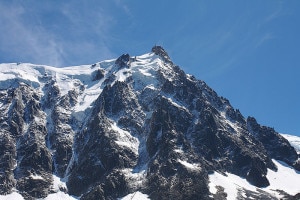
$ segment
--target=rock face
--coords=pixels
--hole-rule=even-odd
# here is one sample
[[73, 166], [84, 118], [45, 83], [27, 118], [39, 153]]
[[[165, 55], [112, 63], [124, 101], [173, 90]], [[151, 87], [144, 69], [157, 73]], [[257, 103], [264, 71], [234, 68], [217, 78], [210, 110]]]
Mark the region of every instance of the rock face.
[[[186, 74], [172, 62], [166, 51], [161, 46], [154, 46], [151, 53], [133, 58], [127, 53], [112, 61], [105, 61], [88, 66], [82, 66], [58, 69], [46, 66], [7, 64], [1, 66], [2, 76], [7, 78], [1, 79], [0, 104], [0, 194], [9, 194], [15, 189], [26, 199], [43, 198], [53, 192], [53, 174], [67, 181], [67, 191], [61, 190], [82, 199], [116, 199], [138, 191], [148, 195], [150, 199], [209, 199], [213, 197], [210, 192], [208, 174], [214, 171], [223, 173], [228, 172], [244, 178], [254, 186], [265, 187], [270, 184], [266, 176], [268, 169], [277, 171], [272, 159], [280, 160], [299, 170], [299, 157], [293, 147], [273, 129], [259, 125], [253, 117], [244, 118], [240, 111], [233, 108], [227, 99], [218, 96], [206, 83]], [[218, 198], [223, 199], [226, 195], [223, 191]], [[268, 194], [264, 193], [260, 198], [267, 198]]]

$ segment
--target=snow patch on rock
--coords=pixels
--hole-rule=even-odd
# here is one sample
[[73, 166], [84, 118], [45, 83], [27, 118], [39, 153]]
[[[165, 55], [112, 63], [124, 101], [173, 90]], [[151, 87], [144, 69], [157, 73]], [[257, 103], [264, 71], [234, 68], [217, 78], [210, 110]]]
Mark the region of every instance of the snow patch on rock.
[[148, 195], [142, 193], [138, 191], [138, 192], [133, 193], [129, 194], [124, 197], [117, 199], [120, 200], [150, 200], [150, 197], [149, 199]]
[[289, 194], [294, 195], [300, 192], [300, 187], [299, 189], [300, 181], [300, 172], [293, 169], [283, 162], [274, 160], [272, 160], [279, 170], [276, 172], [268, 169], [267, 177], [270, 183], [269, 187], [263, 188], [258, 188], [252, 185], [245, 179], [233, 174], [226, 172], [226, 176], [218, 172], [213, 172], [215, 173], [209, 175], [209, 190], [212, 194], [216, 194], [217, 190], [216, 186], [220, 186], [224, 188], [224, 192], [227, 193], [227, 199], [229, 200], [233, 199], [237, 199], [239, 191], [243, 189], [249, 190], [255, 192], [259, 192], [256, 190], [262, 190], [268, 193], [277, 197], [278, 199], [283, 197], [275, 190], [283, 190]]

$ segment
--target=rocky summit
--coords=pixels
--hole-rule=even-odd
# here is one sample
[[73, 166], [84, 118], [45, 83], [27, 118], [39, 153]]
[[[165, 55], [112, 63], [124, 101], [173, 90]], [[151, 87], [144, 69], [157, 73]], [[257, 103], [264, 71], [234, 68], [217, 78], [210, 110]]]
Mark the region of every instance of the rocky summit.
[[[103, 199], [217, 199], [297, 199], [300, 195], [300, 162], [299, 155], [286, 139], [273, 129], [259, 124], [254, 117], [245, 118], [238, 109], [233, 108], [228, 100], [220, 96], [204, 82], [186, 73], [173, 63], [165, 50], [159, 46], [155, 46], [150, 53], [139, 56], [123, 55], [116, 59], [104, 61], [90, 65], [60, 68], [22, 63], [0, 64], [0, 198], [13, 196], [22, 199], [80, 199], [84, 200]], [[289, 176], [289, 183], [283, 184]], [[292, 186], [287, 185], [294, 181]]]

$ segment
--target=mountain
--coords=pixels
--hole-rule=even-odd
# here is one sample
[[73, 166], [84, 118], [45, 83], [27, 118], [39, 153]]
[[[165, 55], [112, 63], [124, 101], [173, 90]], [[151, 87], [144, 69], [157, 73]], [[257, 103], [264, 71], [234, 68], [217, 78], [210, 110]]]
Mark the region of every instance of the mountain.
[[254, 117], [245, 118], [237, 109], [233, 108], [228, 100], [220, 96], [204, 82], [186, 73], [173, 63], [165, 50], [159, 46], [155, 46], [150, 53], [139, 56], [132, 56], [125, 54], [116, 59], [103, 61], [96, 64], [61, 68], [23, 63], [0, 64], [0, 194], [0, 198], [29, 199], [149, 199], [277, 199], [281, 198], [296, 199], [300, 194], [300, 162], [299, 155], [289, 141], [273, 129], [259, 124]]

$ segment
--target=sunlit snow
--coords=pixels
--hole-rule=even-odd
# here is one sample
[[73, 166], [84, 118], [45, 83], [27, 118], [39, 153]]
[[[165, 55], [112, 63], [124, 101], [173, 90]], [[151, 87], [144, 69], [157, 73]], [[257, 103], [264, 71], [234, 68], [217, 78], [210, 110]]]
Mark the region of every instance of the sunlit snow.
[[0, 195], [0, 200], [23, 200], [25, 199], [21, 196], [23, 195], [18, 194], [17, 192], [13, 192], [13, 193], [6, 195]]
[[131, 188], [133, 188], [137, 189], [143, 185], [145, 180], [146, 180], [146, 176], [147, 174], [146, 169], [143, 169], [139, 171], [135, 172], [133, 169], [127, 168], [128, 169], [123, 169], [122, 171]]
[[133, 194], [128, 194], [128, 195], [122, 198], [119, 198], [119, 200], [149, 200], [150, 198], [149, 199], [148, 195], [142, 193], [138, 191], [139, 192], [131, 193]]
[[300, 152], [300, 137], [298, 136], [291, 135], [287, 134], [280, 134], [284, 137], [285, 137], [296, 150], [299, 154]]
[[[270, 183], [270, 186], [263, 188], [259, 188], [260, 189], [272, 194], [278, 198], [282, 197], [274, 190], [283, 190], [291, 195], [294, 195], [300, 192], [300, 172], [293, 169], [285, 164], [285, 163], [274, 160], [273, 161], [279, 170], [277, 172], [271, 171], [273, 170], [268, 169], [267, 177]], [[236, 175], [226, 172], [226, 176], [217, 172], [213, 172], [215, 173], [209, 175], [209, 189], [211, 193], [216, 194], [217, 191], [216, 186], [220, 186], [224, 188], [224, 192], [227, 192], [227, 200], [235, 199], [237, 198], [238, 190], [244, 188], [251, 191], [257, 191], [258, 188], [250, 184], [244, 179]]]
[[[55, 193], [50, 194], [45, 198], [42, 199], [47, 200], [63, 200], [61, 199], [68, 200], [75, 200], [78, 199], [74, 197], [59, 190], [61, 190], [62, 189], [67, 190], [66, 183], [62, 181], [61, 180], [60, 178], [54, 175], [53, 176], [52, 191]], [[0, 200], [24, 200], [24, 198], [19, 193], [15, 192], [12, 193], [7, 195], [0, 195]], [[36, 175], [32, 175], [30, 176], [34, 179], [44, 179], [40, 176]]]
[[114, 123], [111, 126], [111, 128], [118, 134], [114, 135], [116, 136], [116, 141], [115, 141], [118, 145], [127, 147], [132, 150], [136, 155], [138, 154], [139, 140], [131, 135], [129, 132], [124, 130], [120, 128]]
[[278, 168], [278, 172], [271, 171], [273, 170], [268, 169], [267, 177], [270, 182], [270, 186], [267, 187], [267, 189], [272, 190], [283, 190], [288, 193], [294, 195], [298, 193], [300, 193], [300, 171], [297, 171], [286, 164], [284, 162], [273, 160], [273, 161]]
[[77, 198], [71, 196], [65, 193], [60, 191], [60, 192], [55, 193], [51, 194], [50, 194], [45, 198], [43, 199], [46, 200], [77, 200]]
[[190, 163], [186, 161], [178, 159], [178, 162], [185, 166], [187, 168], [193, 170], [199, 170], [200, 168], [199, 164], [194, 163]]

